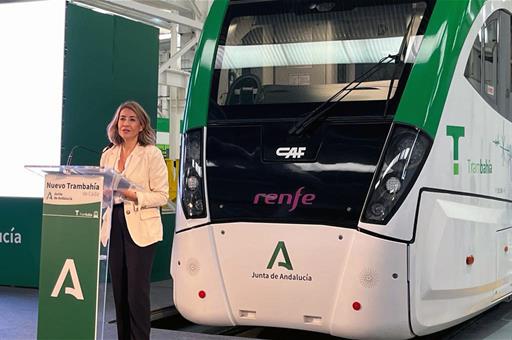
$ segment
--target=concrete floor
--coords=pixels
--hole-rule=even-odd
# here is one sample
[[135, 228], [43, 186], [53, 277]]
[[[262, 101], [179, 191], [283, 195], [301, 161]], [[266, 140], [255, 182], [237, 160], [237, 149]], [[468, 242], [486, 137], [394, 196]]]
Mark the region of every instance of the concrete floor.
[[[0, 286], [0, 340], [29, 340], [36, 339], [37, 331], [37, 321], [38, 289]], [[152, 328], [151, 333], [151, 338], [156, 340], [165, 339], [181, 340], [224, 339], [234, 340], [233, 337], [216, 336], [210, 335], [175, 331]], [[156, 282], [152, 284], [151, 292], [152, 310], [156, 310], [168, 306], [172, 303], [171, 290], [169, 281]], [[115, 313], [113, 305], [113, 298], [109, 289], [107, 289], [106, 316], [107, 321], [115, 320]], [[106, 323], [105, 328], [104, 339], [117, 339], [116, 323]]]
[[[37, 329], [37, 315], [38, 293], [37, 289], [11, 287], [0, 286], [0, 340], [23, 340], [36, 339]], [[471, 320], [443, 332], [419, 338], [417, 339], [431, 340], [436, 339], [465, 340], [481, 339], [492, 340], [512, 340], [512, 303], [504, 302]], [[211, 335], [152, 328], [151, 339], [174, 339], [178, 340], [223, 339], [244, 339], [240, 337]], [[153, 283], [151, 292], [152, 310], [157, 310], [169, 306], [172, 302], [170, 280]], [[115, 319], [111, 292], [107, 288], [106, 320], [111, 321]], [[115, 323], [107, 323], [105, 327], [105, 339], [117, 339]], [[316, 338], [309, 335], [308, 339]], [[322, 335], [323, 340], [327, 336]], [[249, 336], [254, 338], [254, 334]], [[272, 339], [281, 337], [271, 337]]]

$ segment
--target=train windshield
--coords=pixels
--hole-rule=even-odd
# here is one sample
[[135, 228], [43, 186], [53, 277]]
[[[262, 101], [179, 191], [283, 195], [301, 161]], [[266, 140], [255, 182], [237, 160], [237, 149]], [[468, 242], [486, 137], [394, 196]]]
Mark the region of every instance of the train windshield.
[[[315, 2], [310, 1], [260, 2], [244, 3], [232, 0], [217, 51], [212, 91], [213, 110], [222, 110], [224, 118], [276, 118], [294, 112], [291, 117], [307, 113], [308, 109], [328, 100], [335, 94], [342, 91], [340, 103], [383, 103], [394, 100], [400, 93], [400, 87], [415, 60], [421, 43], [426, 22], [427, 2], [397, 1], [393, 2], [356, 0], [349, 1]], [[291, 107], [295, 106], [296, 110], [266, 110], [262, 108], [275, 105]], [[252, 112], [246, 109], [241, 111], [237, 106], [260, 108]]]
[[212, 222], [248, 221], [277, 223], [316, 224], [353, 228], [357, 227], [368, 191], [408, 77], [416, 60], [433, 6], [433, 0], [345, 0], [341, 1], [293, 0], [272, 1], [258, 0], [231, 0], [220, 33], [210, 91], [206, 143], [206, 164], [209, 217]]

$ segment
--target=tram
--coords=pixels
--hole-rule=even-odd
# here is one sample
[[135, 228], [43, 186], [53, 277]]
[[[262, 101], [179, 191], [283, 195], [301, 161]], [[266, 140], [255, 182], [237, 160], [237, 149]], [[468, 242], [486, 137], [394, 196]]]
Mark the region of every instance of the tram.
[[308, 330], [348, 338], [410, 338], [436, 332], [471, 318], [508, 297], [512, 292], [512, 192], [511, 1], [457, 0], [366, 0], [224, 1], [214, 1], [202, 33], [192, 71], [185, 114], [177, 215], [171, 262], [175, 305], [181, 314], [195, 323], [213, 325], [255, 325]]

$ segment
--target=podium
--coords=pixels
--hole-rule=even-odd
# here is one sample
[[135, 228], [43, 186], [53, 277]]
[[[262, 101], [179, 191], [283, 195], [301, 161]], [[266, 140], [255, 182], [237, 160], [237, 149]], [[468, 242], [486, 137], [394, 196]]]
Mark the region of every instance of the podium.
[[112, 169], [92, 166], [26, 166], [27, 169], [45, 177], [43, 203], [38, 318], [37, 339], [103, 339], [105, 321], [105, 308], [108, 266], [108, 242], [114, 191], [122, 189], [139, 189], [124, 177]]

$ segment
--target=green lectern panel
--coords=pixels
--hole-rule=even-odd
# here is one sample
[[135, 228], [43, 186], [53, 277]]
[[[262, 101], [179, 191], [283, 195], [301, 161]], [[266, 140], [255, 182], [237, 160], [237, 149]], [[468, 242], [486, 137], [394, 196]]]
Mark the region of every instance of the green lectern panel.
[[39, 294], [38, 339], [95, 339], [97, 335], [97, 311], [98, 302], [100, 234], [102, 210], [103, 184], [103, 176], [68, 176], [51, 174], [46, 176], [43, 206], [40, 279]]

